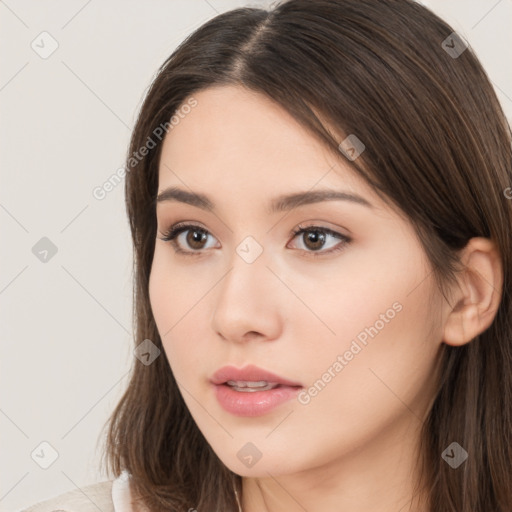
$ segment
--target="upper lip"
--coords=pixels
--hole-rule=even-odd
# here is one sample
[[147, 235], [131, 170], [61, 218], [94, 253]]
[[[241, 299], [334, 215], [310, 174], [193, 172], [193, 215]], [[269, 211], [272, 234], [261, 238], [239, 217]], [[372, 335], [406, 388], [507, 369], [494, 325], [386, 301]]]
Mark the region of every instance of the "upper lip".
[[284, 378], [271, 372], [253, 365], [248, 365], [241, 368], [237, 368], [233, 366], [225, 366], [216, 371], [213, 375], [210, 380], [214, 385], [223, 384], [230, 380], [237, 381], [247, 381], [251, 382], [266, 381], [270, 383], [277, 383], [282, 385], [303, 387], [300, 383], [294, 382]]

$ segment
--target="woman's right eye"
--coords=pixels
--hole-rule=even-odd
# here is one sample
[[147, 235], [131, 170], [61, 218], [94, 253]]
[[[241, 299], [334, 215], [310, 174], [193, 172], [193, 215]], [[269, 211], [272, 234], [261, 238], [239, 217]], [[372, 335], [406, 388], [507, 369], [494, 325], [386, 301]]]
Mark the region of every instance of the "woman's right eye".
[[[213, 236], [208, 231], [200, 226], [193, 224], [176, 224], [168, 229], [161, 240], [171, 243], [177, 253], [194, 256], [202, 254], [198, 251], [209, 248], [203, 245], [209, 236]], [[186, 250], [181, 247], [185, 244], [194, 249], [195, 250]], [[184, 242], [181, 244], [177, 242]]]

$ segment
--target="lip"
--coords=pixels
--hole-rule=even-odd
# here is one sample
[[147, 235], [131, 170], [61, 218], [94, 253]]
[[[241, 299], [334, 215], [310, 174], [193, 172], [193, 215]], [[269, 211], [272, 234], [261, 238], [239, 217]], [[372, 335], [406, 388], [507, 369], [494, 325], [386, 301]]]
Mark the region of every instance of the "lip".
[[[228, 412], [236, 416], [253, 417], [266, 414], [283, 403], [294, 398], [303, 387], [300, 383], [293, 382], [278, 375], [250, 364], [241, 369], [231, 366], [224, 366], [216, 372], [210, 380], [219, 404]], [[240, 381], [265, 381], [279, 385], [270, 390], [245, 392], [237, 391], [225, 383], [229, 380]]]
[[233, 366], [225, 366], [216, 371], [213, 375], [210, 380], [213, 384], [217, 385], [226, 383], [228, 380], [241, 381], [266, 381], [270, 383], [277, 383], [283, 386], [296, 387], [303, 387], [300, 383], [291, 381], [271, 372], [253, 365], [248, 365], [240, 369]]

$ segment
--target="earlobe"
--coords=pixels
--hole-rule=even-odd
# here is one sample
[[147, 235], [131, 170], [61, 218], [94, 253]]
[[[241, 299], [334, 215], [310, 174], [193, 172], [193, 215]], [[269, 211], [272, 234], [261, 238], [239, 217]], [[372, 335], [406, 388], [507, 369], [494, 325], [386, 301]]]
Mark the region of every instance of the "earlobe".
[[492, 323], [498, 310], [502, 294], [503, 274], [501, 258], [494, 242], [488, 238], [476, 237], [471, 239], [461, 252], [460, 259], [464, 266], [458, 279], [458, 287], [451, 304], [445, 303], [446, 310], [443, 341], [448, 345], [459, 346], [467, 343], [486, 330]]

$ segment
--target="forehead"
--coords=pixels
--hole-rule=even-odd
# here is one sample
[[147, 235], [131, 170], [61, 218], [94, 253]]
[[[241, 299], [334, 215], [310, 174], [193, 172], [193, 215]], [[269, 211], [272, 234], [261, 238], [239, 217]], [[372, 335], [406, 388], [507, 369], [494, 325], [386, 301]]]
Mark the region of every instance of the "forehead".
[[208, 190], [222, 198], [225, 194], [243, 193], [257, 197], [267, 196], [269, 191], [309, 190], [315, 187], [341, 189], [365, 194], [372, 197], [374, 204], [380, 202], [371, 188], [349, 167], [341, 153], [338, 158], [304, 127], [299, 124], [286, 110], [266, 96], [244, 88], [230, 85], [213, 87], [193, 94], [196, 103], [165, 136], [159, 166], [159, 190], [172, 186], [188, 187], [195, 191]]
[[319, 148], [313, 148], [314, 141], [311, 135], [301, 126], [280, 106], [265, 96], [241, 87], [231, 86], [215, 86], [192, 95], [198, 104], [170, 130], [164, 141], [163, 153], [172, 155], [173, 159], [200, 160], [221, 160], [225, 163], [230, 157], [237, 158], [241, 157], [249, 163], [249, 157], [265, 160], [266, 155], [274, 157], [285, 153], [288, 158], [292, 157], [291, 153], [296, 154], [297, 158], [316, 153]]

